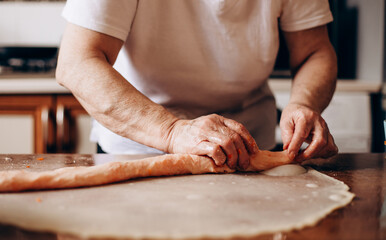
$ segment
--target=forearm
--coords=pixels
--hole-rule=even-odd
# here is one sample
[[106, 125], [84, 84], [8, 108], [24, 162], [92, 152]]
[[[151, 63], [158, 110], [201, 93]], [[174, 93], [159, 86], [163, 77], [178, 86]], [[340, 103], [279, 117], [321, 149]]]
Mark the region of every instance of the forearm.
[[[283, 111], [281, 117], [280, 126], [282, 134], [283, 145], [283, 149], [288, 149], [290, 158], [299, 161], [315, 157], [329, 157], [337, 153], [337, 149], [332, 136], [329, 131], [327, 124], [321, 116], [321, 112], [325, 109], [331, 100], [336, 87], [337, 62], [335, 52], [329, 40], [328, 36], [327, 27], [324, 25], [317, 27], [295, 32], [284, 32], [290, 55], [290, 62], [291, 68], [294, 78], [292, 86], [290, 102]], [[298, 153], [304, 141], [309, 144], [305, 150]]]
[[209, 115], [190, 120], [179, 119], [160, 105], [153, 102], [138, 91], [112, 67], [124, 43], [123, 40], [68, 23], [61, 44], [56, 75], [58, 82], [70, 89], [87, 111], [100, 123], [114, 132], [122, 136], [169, 153], [187, 153], [211, 157], [218, 166], [226, 164], [231, 168], [239, 167], [243, 169], [248, 168], [250, 155], [255, 153], [258, 149], [254, 140], [246, 128], [241, 124], [233, 120], [216, 115]]
[[294, 76], [291, 93], [290, 103], [300, 104], [306, 106], [319, 113], [321, 113], [328, 105], [334, 93], [336, 84], [337, 68], [336, 57], [335, 53], [331, 46], [324, 46], [324, 47], [315, 52], [298, 68], [293, 67]]
[[170, 126], [178, 119], [160, 105], [156, 104], [139, 92], [130, 84], [101, 56], [97, 56], [80, 60], [75, 64], [69, 65], [62, 70], [66, 74], [59, 74], [58, 81], [63, 85], [70, 89], [75, 96], [92, 117], [112, 131], [120, 135], [141, 143], [161, 150], [166, 151], [167, 146], [164, 145]]

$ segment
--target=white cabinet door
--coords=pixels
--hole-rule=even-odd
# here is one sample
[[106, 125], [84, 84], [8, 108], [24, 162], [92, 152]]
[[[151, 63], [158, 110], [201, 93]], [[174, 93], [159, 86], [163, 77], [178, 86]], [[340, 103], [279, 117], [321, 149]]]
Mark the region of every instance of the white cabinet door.
[[85, 114], [81, 114], [83, 115], [78, 115], [75, 120], [76, 128], [76, 134], [77, 136], [75, 149], [75, 153], [86, 154], [92, 154], [96, 153], [97, 148], [96, 143], [90, 141], [90, 134], [92, 125], [92, 121], [90, 116]]
[[0, 115], [0, 153], [5, 154], [30, 154], [34, 153], [34, 119], [32, 115]]

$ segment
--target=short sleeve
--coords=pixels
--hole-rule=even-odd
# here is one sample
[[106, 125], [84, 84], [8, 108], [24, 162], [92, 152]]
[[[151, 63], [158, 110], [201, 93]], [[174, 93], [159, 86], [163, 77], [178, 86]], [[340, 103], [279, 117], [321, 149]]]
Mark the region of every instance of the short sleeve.
[[328, 23], [333, 20], [332, 14], [329, 5], [328, 0], [282, 0], [282, 9], [280, 17], [280, 26], [283, 31], [287, 31], [289, 32], [294, 31], [298, 31], [307, 29], [323, 25]]
[[137, 7], [137, 0], [68, 0], [62, 14], [67, 21], [74, 24], [91, 30], [109, 35], [125, 41], [130, 31]]

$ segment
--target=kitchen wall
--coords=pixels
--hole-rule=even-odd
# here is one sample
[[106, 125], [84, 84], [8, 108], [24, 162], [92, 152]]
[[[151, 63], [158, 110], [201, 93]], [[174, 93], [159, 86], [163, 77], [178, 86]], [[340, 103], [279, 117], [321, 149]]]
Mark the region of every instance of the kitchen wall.
[[[24, 45], [55, 46], [59, 45], [65, 22], [61, 15], [62, 8], [64, 7], [65, 1], [52, 0], [38, 1], [20, 1], [16, 0], [10, 1], [0, 1], [0, 46], [9, 45]], [[384, 34], [385, 28], [384, 24], [385, 0], [370, 0], [366, 1], [360, 0], [345, 0], [347, 7], [357, 9], [358, 19], [356, 65], [356, 79], [374, 82], [382, 82], [383, 74], [383, 60]], [[337, 2], [343, 0], [333, 0]]]
[[384, 40], [384, 36], [385, 26], [384, 22], [385, 14], [385, 0], [347, 0], [347, 5], [358, 9], [358, 37], [357, 60], [357, 78], [374, 82], [382, 82], [383, 74], [383, 62]]
[[64, 1], [42, 1], [38, 2], [34, 1], [0, 1], [0, 46], [59, 46], [59, 45], [66, 21], [60, 16], [65, 3]]
[[0, 2], [4, 1], [3, 2], [9, 1], [7, 2], [63, 2], [66, 0], [0, 0]]

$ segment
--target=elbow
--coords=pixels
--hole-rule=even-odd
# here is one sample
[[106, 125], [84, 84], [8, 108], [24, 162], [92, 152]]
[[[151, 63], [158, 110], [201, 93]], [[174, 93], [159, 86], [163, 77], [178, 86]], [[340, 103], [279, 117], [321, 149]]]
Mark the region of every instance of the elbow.
[[65, 77], [65, 73], [64, 75], [65, 72], [63, 68], [59, 65], [58, 65], [55, 72], [55, 78], [57, 83], [62, 86], [65, 86], [65, 79], [64, 81]]
[[78, 66], [81, 61], [70, 52], [64, 48], [64, 49], [61, 47], [58, 58], [55, 73], [55, 78], [57, 83], [62, 86], [68, 89], [72, 91], [75, 74], [74, 74], [77, 70]]
[[63, 58], [59, 55], [59, 57], [55, 73], [55, 78], [57, 83], [62, 86], [70, 90], [71, 91], [73, 91], [76, 86], [74, 86], [76, 77], [75, 77], [79, 67], [75, 62], [78, 62], [78, 60], [73, 58], [69, 59]]
[[58, 60], [58, 64], [56, 68], [55, 75], [56, 82], [60, 85], [64, 87], [68, 88], [68, 80], [67, 82], [68, 77], [66, 73], [68, 73], [64, 64], [59, 61]]

